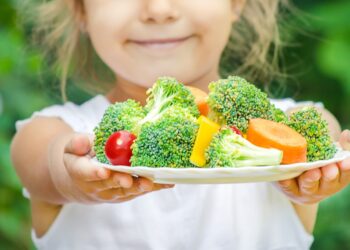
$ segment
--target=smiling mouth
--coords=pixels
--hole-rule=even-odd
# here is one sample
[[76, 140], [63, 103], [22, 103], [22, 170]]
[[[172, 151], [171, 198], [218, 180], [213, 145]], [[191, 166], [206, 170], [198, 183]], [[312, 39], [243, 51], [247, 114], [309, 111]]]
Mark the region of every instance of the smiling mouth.
[[129, 40], [129, 42], [145, 48], [154, 49], [170, 49], [176, 47], [186, 41], [192, 37], [193, 36], [185, 36], [187, 37], [177, 38], [158, 39], [140, 40]]

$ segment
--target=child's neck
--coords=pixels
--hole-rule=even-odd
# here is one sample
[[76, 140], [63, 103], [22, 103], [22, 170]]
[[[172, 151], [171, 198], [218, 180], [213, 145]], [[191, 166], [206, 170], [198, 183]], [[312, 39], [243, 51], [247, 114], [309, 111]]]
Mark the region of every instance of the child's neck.
[[[139, 102], [144, 105], [146, 100], [146, 92], [147, 88], [138, 85], [128, 81], [119, 77], [117, 82], [116, 82], [115, 86], [111, 91], [106, 94], [107, 99], [112, 103], [124, 101], [128, 99], [133, 99]], [[184, 84], [191, 86], [201, 89], [206, 92], [208, 92], [208, 84], [212, 81], [218, 80], [220, 78], [218, 73], [216, 71], [210, 72], [191, 82], [187, 82]]]
[[128, 99], [133, 99], [141, 103], [142, 104], [144, 104], [146, 99], [146, 92], [147, 88], [137, 85], [119, 77], [116, 83], [114, 88], [109, 92], [106, 95], [107, 99], [112, 103], [118, 102], [122, 102]]

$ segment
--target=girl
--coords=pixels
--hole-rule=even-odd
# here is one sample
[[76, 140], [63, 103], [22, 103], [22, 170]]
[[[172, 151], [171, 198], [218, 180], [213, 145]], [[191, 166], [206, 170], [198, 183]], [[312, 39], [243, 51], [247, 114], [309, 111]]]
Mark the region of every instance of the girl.
[[[145, 90], [160, 76], [172, 76], [185, 83], [205, 90], [208, 83], [219, 78], [219, 61], [226, 46], [234, 51], [237, 61], [241, 61], [240, 69], [256, 72], [266, 72], [267, 51], [272, 41], [278, 42], [275, 14], [279, 5], [278, 1], [252, 0], [96, 0], [52, 0], [41, 5], [42, 29], [49, 32], [46, 38], [51, 49], [57, 49], [59, 61], [63, 69], [62, 92], [70, 61], [78, 62], [87, 67], [91, 50], [72, 59], [81, 48], [81, 43], [86, 38], [100, 58], [116, 76], [116, 82], [106, 95], [98, 95], [80, 106], [70, 103], [49, 107], [36, 113], [29, 119], [17, 123], [17, 132], [12, 145], [12, 157], [14, 165], [31, 201], [34, 242], [39, 249], [250, 249], [309, 249], [313, 239], [311, 234], [315, 220], [318, 202], [345, 187], [350, 182], [350, 159], [304, 173], [297, 178], [280, 182], [275, 187], [269, 183], [258, 183], [227, 185], [158, 185], [144, 178], [136, 178], [125, 174], [94, 167], [89, 161], [94, 155], [91, 134], [109, 104], [131, 98], [145, 103]], [[274, 101], [281, 109], [286, 110], [297, 105], [291, 100]], [[345, 130], [340, 139], [342, 145], [348, 147], [350, 134]], [[339, 137], [336, 120], [328, 115], [332, 131]], [[227, 44], [231, 35], [235, 44]], [[250, 27], [254, 33], [248, 33]]]

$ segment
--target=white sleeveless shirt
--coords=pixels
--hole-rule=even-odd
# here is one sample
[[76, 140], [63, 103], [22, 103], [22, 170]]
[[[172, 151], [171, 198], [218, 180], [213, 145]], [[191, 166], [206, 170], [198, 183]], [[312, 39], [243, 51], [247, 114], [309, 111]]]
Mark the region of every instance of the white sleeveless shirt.
[[[250, 183], [246, 184], [198, 185], [177, 185], [173, 188], [150, 193], [127, 202], [115, 204], [87, 205], [72, 203], [63, 206], [59, 214], [45, 235], [38, 238], [32, 229], [32, 236], [34, 243], [38, 249], [82, 250], [97, 249], [117, 250], [121, 249], [150, 250], [217, 250], [235, 249], [242, 250], [298, 250], [309, 249], [313, 241], [313, 237], [305, 231], [289, 200], [269, 183]], [[58, 117], [72, 127], [76, 132], [93, 133], [93, 128], [97, 125], [110, 102], [103, 96], [99, 95], [79, 106], [72, 103], [51, 106], [33, 114], [32, 118], [16, 122], [17, 131], [35, 116]], [[281, 100], [273, 100], [277, 107], [286, 110], [297, 105], [291, 98]]]

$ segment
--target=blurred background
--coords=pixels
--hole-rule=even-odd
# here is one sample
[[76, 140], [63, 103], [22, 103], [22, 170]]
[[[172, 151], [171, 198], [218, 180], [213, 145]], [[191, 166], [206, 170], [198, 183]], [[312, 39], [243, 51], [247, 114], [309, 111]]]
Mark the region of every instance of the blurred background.
[[[58, 87], [58, 80], [50, 69], [46, 67], [40, 50], [29, 46], [31, 29], [30, 25], [22, 26], [19, 14], [16, 7], [20, 0], [2, 0], [0, 7], [0, 173], [0, 249], [34, 249], [30, 239], [30, 214], [28, 201], [22, 195], [21, 186], [11, 165], [9, 154], [9, 148], [12, 136], [15, 132], [15, 121], [30, 116], [33, 112], [51, 104], [61, 102]], [[303, 21], [295, 21], [296, 17], [289, 17], [287, 34], [293, 41], [284, 53], [284, 60], [290, 75], [284, 92], [279, 94], [280, 97], [292, 97], [298, 100], [309, 100], [322, 102], [339, 120], [343, 129], [350, 128], [350, 23], [349, 19], [350, 11], [350, 0], [319, 1], [307, 0], [299, 0], [293, 2], [305, 16]], [[315, 234], [315, 242], [312, 249], [350, 249], [350, 187], [331, 198], [321, 203]], [[89, 95], [72, 86], [69, 90], [69, 98], [79, 103], [87, 99]]]

